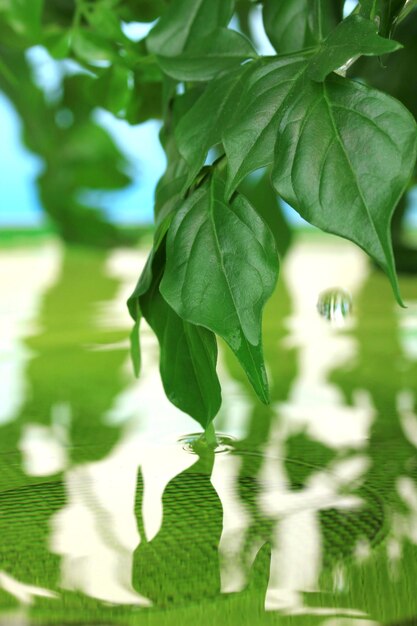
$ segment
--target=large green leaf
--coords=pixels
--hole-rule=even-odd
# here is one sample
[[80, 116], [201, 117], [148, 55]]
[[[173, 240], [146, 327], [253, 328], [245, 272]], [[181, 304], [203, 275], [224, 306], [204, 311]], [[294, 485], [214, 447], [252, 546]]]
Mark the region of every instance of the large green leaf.
[[209, 35], [199, 41], [182, 54], [175, 56], [159, 56], [158, 61], [161, 68], [166, 74], [179, 81], [209, 81], [219, 73], [230, 69], [246, 60], [257, 56], [255, 49], [249, 40], [238, 32], [225, 28], [218, 28]]
[[339, 68], [352, 58], [361, 55], [375, 56], [390, 53], [401, 48], [401, 43], [378, 36], [377, 31], [377, 25], [373, 22], [356, 15], [352, 15], [339, 24], [329, 35], [323, 43], [320, 52], [314, 56], [311, 62], [308, 74], [310, 78], [320, 81], [333, 71]]
[[339, 0], [264, 0], [263, 7], [263, 18], [265, 30], [271, 42], [279, 53], [287, 53], [313, 46], [322, 40], [331, 30], [341, 18], [343, 2]]
[[323, 83], [306, 82], [301, 90], [293, 96], [280, 123], [274, 163], [273, 180], [276, 189], [306, 220], [324, 230], [340, 235], [357, 243], [384, 268], [390, 279], [397, 297], [400, 301], [392, 253], [389, 229], [392, 213], [410, 178], [416, 157], [416, 126], [411, 114], [397, 101], [386, 95], [356, 82], [333, 75]]
[[279, 57], [252, 63], [250, 75], [246, 77], [245, 89], [236, 105], [234, 123], [229, 125], [223, 133], [223, 141], [228, 161], [227, 195], [229, 197], [243, 179], [252, 171], [271, 164], [274, 157], [274, 148], [283, 110], [294, 94], [302, 88], [302, 80], [307, 69], [308, 56], [295, 56], [293, 57]]
[[147, 46], [150, 53], [166, 56], [172, 56], [179, 55], [191, 45], [207, 35], [220, 26], [226, 26], [232, 17], [234, 6], [234, 0], [174, 0], [147, 37]]
[[173, 404], [196, 419], [204, 428], [213, 420], [221, 405], [221, 390], [216, 372], [217, 346], [214, 334], [205, 328], [184, 321], [167, 303], [158, 291], [163, 270], [162, 253], [154, 261], [154, 278], [151, 286], [140, 299], [140, 305], [145, 318], [157, 336], [160, 346], [160, 373], [166, 395]]
[[186, 321], [206, 327], [224, 338], [238, 357], [258, 395], [264, 401], [268, 401], [268, 390], [261, 345], [261, 318], [264, 305], [274, 289], [278, 271], [278, 259], [274, 240], [271, 232], [244, 197], [239, 195], [228, 205], [224, 200], [224, 183], [214, 177], [211, 182], [195, 191], [176, 214], [169, 230], [167, 241], [167, 265], [160, 289], [163, 296], [173, 309]]
[[195, 104], [180, 121], [176, 133], [179, 151], [189, 165], [188, 186], [204, 164], [209, 148], [222, 141], [227, 155], [228, 167], [227, 196], [229, 196], [249, 173], [259, 168], [270, 165], [273, 161], [274, 150], [278, 129], [283, 113], [292, 100], [308, 81], [307, 77], [310, 73], [314, 79], [321, 80], [330, 72], [354, 56], [361, 54], [379, 54], [397, 49], [400, 45], [377, 36], [375, 24], [358, 16], [345, 19], [319, 46], [309, 51], [298, 54], [258, 60], [248, 63], [234, 71], [223, 74], [211, 81]]
[[285, 111], [309, 83], [307, 76], [311, 73], [314, 78], [320, 80], [351, 57], [364, 53], [371, 54], [380, 54], [382, 50], [389, 51], [399, 48], [398, 44], [378, 37], [375, 32], [375, 26], [368, 20], [353, 17], [346, 19], [313, 53], [279, 57], [253, 62], [250, 76], [246, 78], [245, 90], [241, 95], [235, 114], [234, 123], [229, 125], [223, 133], [224, 145], [228, 160], [228, 171], [227, 192], [228, 196], [251, 171], [269, 165], [273, 160], [274, 146], [282, 116]]

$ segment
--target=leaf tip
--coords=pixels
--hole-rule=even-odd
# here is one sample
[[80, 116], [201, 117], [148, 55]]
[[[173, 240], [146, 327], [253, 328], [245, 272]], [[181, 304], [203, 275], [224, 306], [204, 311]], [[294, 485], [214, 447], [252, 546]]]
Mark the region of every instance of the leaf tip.
[[400, 289], [397, 273], [394, 266], [391, 271], [387, 272], [391, 284], [395, 299], [398, 304], [401, 308], [407, 308], [403, 300]]

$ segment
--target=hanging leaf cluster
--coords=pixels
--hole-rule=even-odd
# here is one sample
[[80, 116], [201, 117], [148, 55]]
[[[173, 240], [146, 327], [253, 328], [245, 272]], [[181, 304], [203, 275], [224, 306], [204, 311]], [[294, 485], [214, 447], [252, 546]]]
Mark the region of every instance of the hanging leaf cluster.
[[[220, 407], [219, 383], [215, 374], [216, 336], [221, 337], [235, 354], [260, 400], [268, 403], [268, 385], [262, 351], [262, 308], [275, 287], [279, 265], [274, 235], [258, 211], [241, 193], [241, 185], [253, 171], [269, 167], [273, 189], [311, 224], [357, 243], [387, 272], [397, 298], [400, 302], [389, 231], [392, 214], [412, 175], [416, 153], [416, 129], [413, 117], [398, 100], [344, 75], [344, 68], [362, 55], [380, 57], [400, 50], [402, 45], [387, 36], [402, 7], [389, 15], [384, 3], [371, 7], [365, 2], [343, 20], [342, 3], [302, 0], [265, 0], [262, 7], [265, 30], [278, 54], [261, 58], [249, 38], [227, 26], [234, 10], [233, 3], [185, 0], [171, 4], [148, 36], [147, 45], [174, 91], [180, 84], [184, 95], [174, 96], [167, 113], [166, 130], [170, 147], [170, 164], [157, 194], [156, 217], [159, 228], [149, 262], [129, 302], [134, 319], [144, 316], [158, 335], [161, 351], [161, 375], [169, 399], [207, 426]], [[167, 209], [163, 187], [172, 191]], [[208, 165], [208, 159], [215, 150], [217, 158]]]

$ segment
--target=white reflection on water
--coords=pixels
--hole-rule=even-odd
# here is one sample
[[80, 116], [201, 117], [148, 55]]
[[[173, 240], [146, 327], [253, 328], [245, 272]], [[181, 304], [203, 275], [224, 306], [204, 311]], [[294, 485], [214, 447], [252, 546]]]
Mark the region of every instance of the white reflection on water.
[[67, 452], [65, 446], [66, 442], [66, 433], [57, 428], [53, 425], [50, 427], [31, 423], [23, 425], [22, 431], [19, 443], [19, 448], [22, 453], [23, 471], [30, 476], [46, 476], [55, 474], [64, 470], [68, 464]]
[[322, 626], [383, 626], [379, 622], [375, 622], [368, 619], [352, 619], [348, 617], [334, 617], [336, 618], [327, 619], [319, 625]]
[[[259, 478], [260, 490], [258, 501], [259, 510], [274, 522], [270, 574], [264, 608], [294, 614], [341, 614], [361, 616], [361, 612], [321, 607], [313, 609], [304, 605], [303, 592], [320, 591], [319, 580], [322, 569], [322, 546], [319, 513], [327, 508], [352, 509], [360, 507], [362, 503], [358, 497], [346, 495], [346, 488], [357, 483], [369, 467], [369, 461], [362, 453], [344, 460], [342, 451], [363, 448], [367, 443], [374, 413], [369, 396], [365, 392], [357, 395], [356, 407], [347, 407], [339, 390], [328, 382], [328, 375], [334, 368], [348, 361], [355, 355], [356, 345], [350, 336], [339, 335], [317, 316], [314, 304], [317, 295], [329, 281], [342, 281], [353, 295], [358, 291], [366, 275], [363, 256], [351, 246], [337, 247], [338, 253], [331, 256], [333, 262], [323, 264], [323, 252], [321, 243], [293, 247], [284, 267], [288, 285], [292, 291], [292, 313], [289, 322], [290, 334], [285, 343], [299, 347], [299, 374], [293, 385], [288, 403], [277, 406], [277, 419], [265, 449]], [[251, 553], [242, 558], [246, 533], [251, 521], [247, 511], [237, 497], [230, 497], [239, 474], [240, 459], [224, 457], [216, 460], [212, 481], [222, 502], [224, 514], [223, 531], [219, 548], [222, 559], [221, 583], [223, 592], [241, 591], [246, 585], [248, 573], [262, 542], [251, 546]], [[288, 437], [298, 432], [339, 451], [343, 456], [324, 471], [314, 472], [300, 491], [290, 490], [284, 464], [286, 454], [285, 443]]]
[[[367, 263], [363, 254], [351, 245], [338, 245], [333, 249], [329, 246], [326, 250], [327, 254], [323, 255], [323, 245], [321, 241], [304, 243], [291, 249], [285, 265], [285, 273], [292, 298], [292, 312], [288, 324], [290, 332], [285, 345], [297, 346], [299, 350], [298, 376], [291, 388], [287, 402], [280, 405], [279, 412], [286, 417], [287, 430], [305, 432], [309, 438], [323, 443], [331, 448], [365, 447], [369, 438], [369, 431], [375, 414], [369, 394], [363, 390], [357, 390], [354, 399], [354, 406], [346, 405], [341, 390], [327, 379], [331, 372], [354, 358], [357, 353], [357, 344], [350, 335], [339, 333], [318, 316], [315, 307], [316, 296], [329, 284], [341, 284], [355, 298], [367, 276]], [[356, 322], [354, 313], [345, 326], [350, 329]]]
[[21, 604], [28, 605], [32, 605], [36, 597], [44, 597], [54, 599], [58, 598], [58, 594], [52, 591], [36, 586], [23, 583], [15, 579], [11, 576], [4, 572], [0, 571], [0, 588], [9, 593], [18, 600]]
[[[369, 465], [366, 457], [359, 456], [334, 462], [331, 466], [322, 471], [313, 472], [300, 490], [295, 491], [288, 489], [289, 480], [285, 477], [284, 457], [278, 458], [272, 455], [283, 445], [282, 429], [278, 428], [271, 438], [266, 451], [260, 480], [265, 486], [259, 497], [259, 508], [274, 521], [274, 532], [272, 549], [270, 578], [265, 603], [266, 610], [279, 610], [295, 614], [305, 613], [332, 614], [342, 612], [322, 607], [314, 610], [304, 606], [303, 592], [320, 591], [319, 579], [322, 569], [323, 550], [319, 512], [326, 509], [353, 510], [362, 506], [362, 500], [356, 496], [346, 495], [346, 489], [355, 484], [364, 474]], [[275, 485], [270, 476], [281, 476], [281, 484]], [[342, 590], [339, 583], [338, 590]]]
[[[361, 455], [335, 462], [325, 471], [314, 472], [307, 481], [303, 489], [294, 491], [289, 488], [289, 479], [285, 473], [283, 449], [285, 438], [278, 422], [266, 447], [258, 483], [260, 490], [258, 498], [259, 511], [274, 522], [269, 583], [264, 608], [292, 614], [314, 613], [322, 615], [331, 614], [364, 615], [360, 612], [322, 607], [313, 609], [304, 605], [303, 592], [320, 591], [319, 580], [322, 569], [322, 547], [319, 513], [327, 508], [354, 510], [362, 506], [362, 500], [356, 496], [346, 495], [346, 489], [356, 484], [368, 468], [368, 459]], [[223, 508], [223, 530], [219, 547], [221, 558], [221, 588], [223, 593], [238, 592], [246, 588], [250, 568], [263, 542], [261, 538], [250, 546], [250, 552], [244, 551], [247, 532], [252, 520], [248, 511], [238, 497], [236, 487], [242, 458], [226, 455], [217, 457], [213, 470], [212, 482], [221, 500]]]
[[24, 400], [26, 388], [25, 381], [25, 365], [30, 357], [28, 349], [24, 347], [22, 338], [30, 332], [44, 292], [55, 280], [58, 275], [61, 257], [61, 248], [56, 244], [49, 243], [35, 248], [7, 248], [0, 251], [0, 292], [2, 296], [0, 300], [0, 425], [12, 420]]

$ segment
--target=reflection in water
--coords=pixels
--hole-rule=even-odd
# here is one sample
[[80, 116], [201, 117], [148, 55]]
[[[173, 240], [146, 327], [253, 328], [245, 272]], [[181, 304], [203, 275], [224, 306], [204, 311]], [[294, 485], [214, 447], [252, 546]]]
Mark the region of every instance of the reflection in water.
[[[25, 379], [24, 372], [25, 364], [30, 354], [29, 350], [22, 344], [21, 337], [33, 323], [35, 314], [43, 291], [55, 280], [59, 264], [60, 251], [57, 246], [49, 245], [37, 250], [36, 254], [24, 248], [8, 249], [1, 253], [1, 261], [2, 271], [0, 275], [0, 288], [2, 294], [7, 294], [7, 298], [3, 297], [0, 302], [0, 314], [1, 318], [0, 333], [0, 395], [2, 399], [0, 406], [0, 426], [13, 418], [20, 406], [25, 393]], [[20, 288], [16, 289], [17, 284]]]
[[[416, 367], [413, 349], [413, 332], [408, 332], [412, 327], [412, 306], [404, 312], [393, 306], [381, 276], [376, 275], [363, 286], [358, 304], [358, 323], [354, 333], [359, 346], [359, 353], [356, 359], [345, 367], [337, 369], [332, 375], [332, 379], [339, 384], [345, 395], [346, 403], [351, 404], [353, 395], [361, 388], [365, 387], [372, 399], [376, 415], [370, 434], [368, 449], [372, 464], [365, 478], [364, 484], [378, 489], [383, 496], [388, 519], [387, 537], [383, 549], [376, 555], [368, 554], [351, 573], [349, 584], [355, 593], [359, 592], [368, 611], [381, 616], [384, 622], [399, 622], [399, 616], [416, 616], [417, 604], [414, 594], [409, 592], [409, 582], [416, 576], [416, 531], [417, 471], [416, 450], [417, 444], [415, 407], [417, 386]], [[374, 594], [364, 597], [363, 590], [358, 589], [359, 582], [363, 578], [377, 581], [380, 586], [391, 590], [383, 602], [381, 596]], [[416, 299], [416, 284], [414, 279], [403, 279], [402, 288], [404, 299], [412, 301]]]
[[[162, 496], [168, 482], [195, 462], [194, 458], [177, 445], [158, 447], [147, 446], [138, 432], [121, 440], [105, 460], [80, 465], [66, 473], [67, 503], [51, 520], [50, 548], [52, 552], [61, 556], [61, 586], [66, 589], [81, 591], [89, 596], [116, 603], [149, 606], [151, 602], [135, 591], [132, 585], [133, 554], [142, 541], [151, 541], [159, 532], [163, 519]], [[139, 531], [134, 511], [137, 475], [139, 468], [143, 477], [144, 491], [141, 514], [143, 518], [143, 534]]]
[[[341, 396], [327, 384], [326, 377], [335, 360], [333, 350], [341, 363], [351, 353], [350, 341], [337, 336], [315, 316], [314, 308], [310, 307], [312, 297], [320, 288], [320, 280], [326, 279], [310, 259], [310, 274], [306, 279], [311, 291], [300, 289], [297, 277], [303, 274], [301, 264], [304, 258], [295, 251], [286, 262], [286, 274], [289, 284], [295, 287], [290, 333], [280, 337], [281, 348], [280, 357], [284, 360], [291, 355], [291, 346], [298, 346], [299, 375], [293, 380], [288, 380], [289, 367], [285, 372], [271, 368], [277, 361], [276, 353], [268, 362], [273, 383], [272, 396], [275, 402], [275, 413], [268, 418], [268, 435], [259, 447], [261, 461], [257, 468], [258, 478], [258, 491], [255, 510], [250, 516], [240, 502], [232, 500], [227, 492], [227, 486], [236, 484], [240, 469], [239, 460], [224, 459], [223, 463], [229, 466], [229, 475], [226, 482], [221, 471], [215, 467], [213, 477], [219, 493], [223, 492], [224, 525], [220, 548], [223, 558], [222, 591], [241, 591], [247, 583], [250, 567], [266, 538], [258, 535], [248, 552], [244, 539], [255, 517], [263, 516], [270, 521], [271, 563], [265, 605], [266, 610], [278, 610], [293, 614], [329, 614], [340, 613], [360, 615], [364, 613], [347, 609], [304, 606], [303, 592], [317, 592], [320, 588], [319, 579], [323, 564], [323, 544], [321, 534], [320, 513], [327, 509], [354, 510], [364, 504], [359, 496], [347, 494], [346, 490], [362, 476], [368, 465], [368, 460], [362, 454], [345, 460], [342, 453], [350, 447], [364, 447], [371, 419], [370, 411], [358, 418], [343, 410]], [[314, 470], [295, 491], [285, 465], [287, 440], [298, 433], [342, 452], [326, 470]], [[357, 257], [352, 249], [339, 258], [331, 269], [341, 275], [357, 263]], [[266, 420], [255, 407], [253, 421]], [[299, 331], [306, 326], [310, 330], [307, 342]], [[354, 273], [350, 275], [351, 289], [358, 288], [352, 280]], [[283, 376], [286, 372], [288, 383], [282, 388]], [[323, 348], [323, 355], [317, 353], [318, 344]], [[285, 403], [288, 390], [291, 400]], [[267, 336], [267, 344], [273, 339]], [[333, 424], [337, 419], [337, 429]]]
[[[285, 263], [280, 285], [267, 307], [264, 326], [266, 358], [271, 385], [272, 405], [264, 406], [256, 400], [229, 350], [223, 348], [219, 367], [226, 401], [216, 421], [216, 429], [231, 436], [230, 451], [218, 454], [202, 449], [195, 455], [177, 439], [196, 431], [196, 424], [166, 401], [159, 378], [157, 344], [146, 325], [143, 334], [143, 369], [139, 382], [132, 379], [126, 338], [129, 325], [123, 302], [137, 271], [135, 254], [118, 251], [108, 255], [50, 248], [42, 280], [35, 284], [21, 282], [24, 295], [15, 295], [15, 303], [24, 302], [19, 320], [24, 330], [3, 310], [13, 342], [6, 345], [17, 357], [8, 379], [15, 397], [0, 414], [0, 624], [4, 623], [141, 623], [145, 610], [149, 624], [180, 623], [262, 624], [276, 611], [285, 626], [296, 616], [301, 626], [360, 626], [399, 621], [417, 614], [416, 600], [409, 598], [408, 585], [417, 573], [417, 422], [413, 316], [396, 311], [385, 277], [367, 273], [362, 254], [348, 244], [328, 245], [310, 239], [293, 247]], [[327, 324], [315, 311], [316, 296], [329, 284], [343, 284], [355, 300], [355, 309], [342, 331]], [[405, 297], [417, 300], [412, 281], [404, 284]], [[35, 248], [27, 257], [29, 266], [43, 253]], [[204, 611], [194, 614], [197, 602], [204, 602]], [[395, 588], [396, 599], [385, 591]]]
[[[60, 270], [55, 282], [51, 279], [42, 281], [46, 289], [35, 319], [25, 320], [24, 329], [30, 331], [24, 340], [24, 346], [31, 356], [26, 366], [25, 400], [10, 413], [1, 430], [0, 451], [0, 484], [3, 515], [0, 519], [2, 540], [7, 548], [2, 560], [1, 588], [20, 602], [27, 603], [32, 595], [48, 595], [58, 582], [58, 559], [47, 551], [48, 524], [51, 514], [60, 509], [65, 499], [65, 487], [59, 475], [62, 471], [90, 458], [105, 456], [117, 440], [118, 430], [104, 421], [105, 413], [127, 382], [124, 367], [127, 356], [126, 346], [108, 351], [94, 351], [88, 347], [92, 342], [99, 345], [124, 340], [125, 332], [112, 321], [110, 326], [103, 316], [113, 308], [121, 280], [109, 274], [106, 255], [68, 249], [60, 253], [55, 247], [50, 252], [42, 250], [26, 256], [26, 271], [21, 270], [23, 276], [33, 277], [33, 261], [51, 277], [57, 264], [57, 256], [61, 253]], [[14, 506], [26, 506], [37, 490], [42, 498], [42, 482], [49, 493], [42, 508], [36, 510], [33, 523], [24, 515], [15, 515], [10, 503], [9, 490], [15, 488], [18, 499]], [[18, 284], [16, 300], [34, 303], [24, 311], [33, 315], [39, 284], [23, 280]], [[13, 550], [32, 555], [29, 560], [13, 558]], [[48, 484], [50, 475], [56, 475], [52, 490]], [[79, 280], [84, 274], [89, 280]]]
[[0, 586], [4, 591], [9, 593], [15, 597], [21, 604], [31, 605], [36, 597], [57, 598], [57, 594], [49, 590], [32, 585], [22, 583], [15, 579], [11, 576], [4, 572], [0, 572]]

